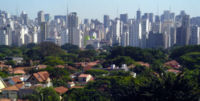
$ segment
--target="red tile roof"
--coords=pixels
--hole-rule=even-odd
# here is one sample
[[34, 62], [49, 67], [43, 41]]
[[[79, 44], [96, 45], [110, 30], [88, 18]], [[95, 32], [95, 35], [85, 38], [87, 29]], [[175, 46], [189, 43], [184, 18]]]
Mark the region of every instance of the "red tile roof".
[[73, 82], [68, 82], [68, 84], [76, 84]]
[[170, 72], [175, 73], [177, 74], [181, 72], [181, 71], [173, 69], [169, 69], [166, 71]]
[[12, 81], [16, 83], [22, 82], [20, 78], [21, 77], [14, 77], [13, 76]]
[[136, 62], [139, 64], [143, 66], [150, 67], [150, 64], [149, 63], [145, 63], [140, 61], [141, 62]]
[[66, 66], [66, 68], [73, 71], [76, 71], [79, 70], [71, 66]]
[[33, 74], [34, 77], [40, 82], [42, 82], [47, 81], [50, 75], [49, 74], [47, 71], [41, 71], [43, 72], [38, 72]]
[[14, 86], [7, 87], [1, 90], [12, 91], [18, 91], [19, 89], [17, 86], [13, 85]]
[[21, 84], [17, 84], [12, 86], [7, 87], [1, 90], [12, 91], [17, 91], [23, 87], [25, 85], [23, 83], [19, 83]]
[[63, 65], [56, 65], [56, 68], [65, 68], [65, 66]]
[[67, 92], [68, 90], [69, 89], [62, 86], [54, 88], [55, 91], [61, 95]]
[[179, 69], [181, 67], [179, 63], [175, 60], [171, 60], [173, 61], [169, 61], [164, 64], [166, 66], [172, 67], [176, 69]]
[[47, 68], [47, 65], [38, 65], [37, 68], [39, 69], [43, 69]]
[[17, 70], [19, 69], [15, 70], [14, 69], [13, 74], [25, 74], [27, 73], [23, 70]]
[[84, 71], [90, 70], [90, 69], [99, 63], [99, 61], [94, 61], [96, 62], [90, 62], [86, 63], [86, 66], [84, 67]]
[[0, 101], [11, 101], [11, 99], [3, 98], [1, 98]]
[[82, 74], [78, 76], [82, 78], [88, 78], [86, 77], [90, 76], [90, 74]]

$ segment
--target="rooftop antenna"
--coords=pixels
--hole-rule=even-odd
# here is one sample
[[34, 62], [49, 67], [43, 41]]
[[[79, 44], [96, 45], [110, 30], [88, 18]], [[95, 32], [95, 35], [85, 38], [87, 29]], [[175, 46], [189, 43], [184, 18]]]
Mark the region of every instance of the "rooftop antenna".
[[157, 15], [159, 15], [159, 4], [157, 4]]
[[69, 7], [68, 9], [69, 5], [69, 1], [67, 0], [66, 1], [66, 3], [67, 15], [69, 14]]
[[119, 0], [117, 0], [117, 18], [119, 15]]
[[15, 8], [16, 12], [16, 16], [20, 15], [19, 14], [19, 5], [18, 0], [16, 0], [16, 10]]

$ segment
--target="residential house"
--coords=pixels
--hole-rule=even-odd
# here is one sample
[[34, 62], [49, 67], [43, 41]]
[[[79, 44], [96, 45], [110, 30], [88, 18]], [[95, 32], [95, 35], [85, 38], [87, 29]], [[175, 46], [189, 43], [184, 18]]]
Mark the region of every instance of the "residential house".
[[10, 84], [13, 85], [20, 83], [22, 83], [22, 81], [19, 76], [18, 77], [14, 77], [10, 78], [11, 79], [7, 82]]
[[59, 86], [61, 87], [57, 87], [53, 89], [60, 95], [60, 100], [62, 100], [62, 95], [66, 93], [68, 90], [69, 89], [62, 86]]
[[23, 58], [21, 57], [9, 57], [5, 59], [10, 60], [12, 60], [16, 62], [16, 64], [22, 64], [23, 62]]
[[173, 61], [169, 61], [165, 63], [164, 62], [164, 66], [169, 67], [171, 67], [175, 69], [180, 69], [181, 67], [181, 65], [175, 60], [171, 60]]
[[39, 70], [47, 68], [47, 65], [38, 65], [37, 64], [36, 69]]
[[177, 74], [181, 73], [181, 71], [180, 70], [172, 69], [168, 69], [167, 72], [169, 72]]
[[80, 74], [78, 77], [78, 81], [81, 85], [85, 85], [86, 84], [90, 81], [93, 81], [95, 79], [91, 76], [93, 75], [87, 74]]
[[75, 85], [75, 83], [73, 82], [68, 82], [68, 83], [67, 87], [70, 88], [74, 87]]
[[2, 90], [2, 97], [4, 98], [8, 98], [14, 100], [16, 100], [18, 96], [18, 91], [21, 90], [19, 89], [23, 87], [23, 84], [15, 84], [17, 85], [10, 86], [3, 89]]
[[2, 92], [2, 89], [6, 88], [7, 86], [3, 79], [0, 77], [0, 92]]
[[27, 81], [28, 83], [29, 81], [32, 85], [41, 84], [45, 87], [49, 87], [52, 86], [52, 85], [49, 73], [46, 71], [40, 71], [42, 72], [38, 72], [31, 75]]

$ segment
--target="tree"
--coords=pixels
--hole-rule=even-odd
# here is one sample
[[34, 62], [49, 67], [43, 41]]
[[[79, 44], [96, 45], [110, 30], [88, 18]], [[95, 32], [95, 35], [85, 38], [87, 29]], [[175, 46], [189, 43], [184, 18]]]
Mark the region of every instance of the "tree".
[[27, 50], [24, 55], [27, 56], [28, 59], [33, 60], [40, 60], [41, 58], [41, 54], [39, 50], [39, 47], [34, 47], [34, 48]]
[[97, 53], [95, 50], [86, 50], [84, 51], [80, 51], [79, 56], [77, 56], [81, 59], [89, 59], [89, 61], [93, 61], [98, 54]]
[[95, 49], [94, 46], [93, 46], [90, 44], [86, 46], [86, 49], [90, 50], [94, 50]]
[[110, 101], [110, 99], [106, 97], [106, 95], [101, 92], [94, 89], [73, 89], [69, 91], [68, 91], [64, 98], [64, 101]]
[[40, 88], [40, 87], [36, 89], [34, 94], [29, 95], [24, 98], [27, 99], [31, 101], [60, 101], [60, 100], [59, 96], [56, 92], [52, 87], [46, 88]]
[[127, 56], [119, 56], [117, 57], [112, 60], [112, 64], [116, 64], [118, 66], [122, 66], [122, 64], [126, 64], [129, 65], [134, 64], [134, 60]]
[[200, 58], [200, 52], [192, 52], [188, 53], [180, 57], [179, 61], [181, 64], [189, 69], [193, 69], [200, 68], [200, 62], [199, 64]]
[[47, 56], [59, 56], [65, 53], [60, 47], [53, 43], [49, 42], [44, 42], [40, 44], [39, 47], [39, 51], [40, 53], [42, 58], [43, 58]]
[[7, 65], [16, 66], [16, 62], [12, 60], [8, 60], [6, 63]]
[[70, 74], [67, 69], [63, 68], [59, 68], [47, 67], [45, 70], [49, 72], [50, 76], [50, 79], [51, 77], [53, 81], [53, 85], [56, 86], [63, 86], [67, 87], [67, 82], [71, 81]]
[[79, 47], [75, 45], [67, 43], [67, 44], [62, 45], [61, 48], [65, 50], [69, 53], [77, 53], [79, 51]]
[[51, 66], [62, 65], [66, 64], [65, 63], [63, 60], [62, 61], [60, 57], [48, 56], [49, 57], [45, 57], [44, 62], [44, 64]]
[[138, 74], [140, 74], [144, 72], [146, 69], [147, 71], [147, 67], [139, 65], [136, 65], [133, 69], [132, 67], [132, 71]]
[[96, 77], [97, 76], [102, 76], [104, 74], [108, 74], [108, 71], [103, 70], [99, 69], [91, 69], [85, 72], [87, 74], [91, 74], [91, 75]]

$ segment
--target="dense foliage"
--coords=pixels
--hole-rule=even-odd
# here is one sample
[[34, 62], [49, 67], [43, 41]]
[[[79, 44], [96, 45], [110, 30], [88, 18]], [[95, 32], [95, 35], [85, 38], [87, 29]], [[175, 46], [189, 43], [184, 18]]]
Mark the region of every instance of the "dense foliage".
[[[6, 60], [7, 57], [24, 57], [24, 65], [31, 66], [30, 60], [34, 61], [32, 65], [41, 64], [46, 64], [48, 68], [40, 70], [31, 70], [30, 73], [33, 73], [39, 71], [48, 71], [52, 80], [54, 87], [63, 86], [67, 87], [67, 82], [71, 81], [70, 74], [75, 72], [80, 73], [82, 72], [94, 76], [95, 81], [89, 83], [83, 88], [70, 89], [67, 93], [62, 96], [64, 101], [133, 101], [197, 101], [200, 97], [200, 46], [195, 46], [175, 47], [171, 49], [163, 50], [165, 49], [144, 49], [133, 47], [123, 47], [117, 46], [113, 47], [105, 46], [101, 49], [95, 50], [88, 44], [87, 49], [83, 50], [79, 49], [76, 45], [66, 44], [61, 47], [49, 42], [45, 42], [37, 45], [35, 44], [31, 44], [19, 47], [0, 46], [0, 60]], [[37, 101], [44, 99], [44, 101], [59, 101], [58, 94], [51, 88], [36, 89], [36, 93], [27, 97], [32, 98], [29, 100]], [[96, 61], [97, 60], [100, 62], [94, 68], [86, 71], [82, 71], [82, 66], [77, 67], [75, 63], [84, 62], [92, 62]], [[120, 67], [123, 64], [128, 64], [130, 72], [120, 71], [109, 71], [103, 68], [110, 67], [111, 64], [115, 64]], [[182, 67], [180, 68], [176, 68], [168, 67], [164, 66], [164, 63], [171, 60], [175, 60], [179, 62]], [[61, 65], [73, 67], [78, 70], [72, 71], [67, 68], [57, 68], [56, 65]], [[8, 73], [3, 70], [0, 73], [0, 77], [7, 77]], [[17, 64], [13, 61], [8, 60], [5, 64], [16, 66]], [[151, 65], [149, 67], [142, 65], [138, 64], [138, 61], [141, 61], [145, 63], [149, 63]], [[170, 72], [166, 71], [169, 69], [173, 69], [180, 72], [178, 73]], [[138, 74], [134, 78], [133, 72]]]

